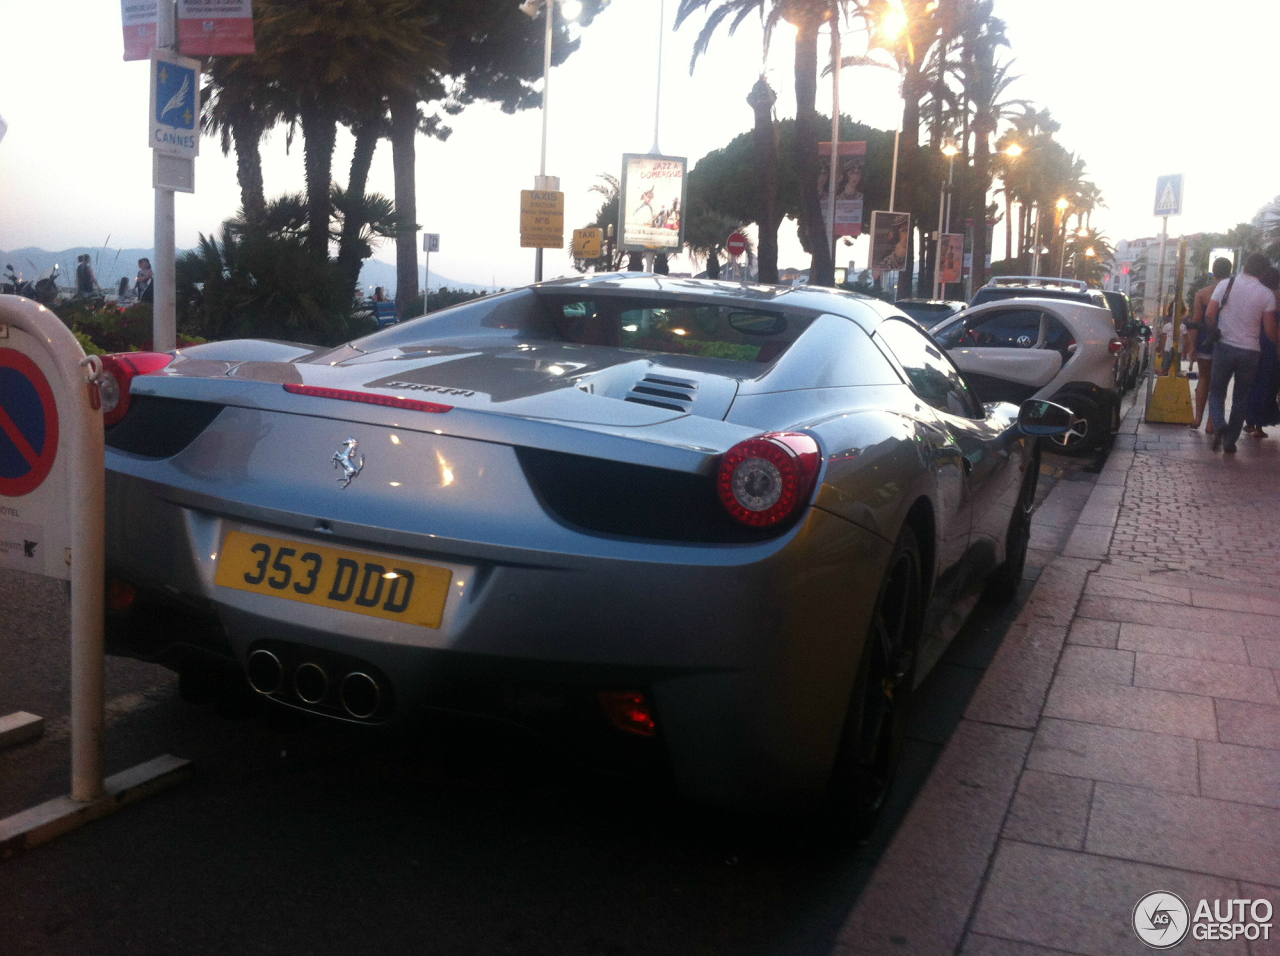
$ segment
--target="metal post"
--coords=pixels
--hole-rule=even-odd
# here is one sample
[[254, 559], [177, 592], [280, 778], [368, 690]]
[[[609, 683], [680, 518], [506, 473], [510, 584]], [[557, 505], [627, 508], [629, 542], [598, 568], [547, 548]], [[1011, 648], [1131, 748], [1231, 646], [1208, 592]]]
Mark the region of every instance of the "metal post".
[[1168, 216], [1163, 216], [1162, 221], [1162, 229], [1159, 250], [1159, 261], [1157, 277], [1156, 304], [1155, 318], [1159, 324], [1158, 328], [1162, 327], [1163, 313], [1163, 285], [1165, 265]]
[[[425, 272], [424, 295], [424, 314], [429, 313], [429, 266], [430, 250], [425, 252]], [[538, 251], [541, 252], [540, 248]]]
[[1185, 237], [1180, 240], [1178, 252], [1175, 286], [1171, 354], [1170, 367], [1165, 372], [1170, 377], [1176, 377], [1180, 371], [1181, 353], [1180, 343], [1181, 337], [1181, 322], [1184, 308], [1183, 289], [1185, 278], [1187, 243]]
[[933, 298], [938, 300], [942, 297], [940, 292], [941, 260], [943, 238], [945, 187], [940, 187], [940, 196], [934, 269]]
[[[154, 231], [155, 261], [153, 265], [153, 350], [158, 351], [169, 351], [176, 348], [175, 206], [173, 189], [155, 188], [154, 193]], [[162, 49], [172, 49], [176, 47], [175, 5], [173, 0], [161, 0], [158, 4], [157, 46]]]
[[665, 0], [660, 0], [659, 8], [657, 66], [655, 101], [655, 115], [654, 138], [651, 153], [655, 155], [660, 155], [659, 140], [660, 112], [662, 78], [663, 48], [663, 38], [665, 18]]
[[1030, 214], [1032, 219], [1033, 242], [1032, 277], [1039, 276], [1039, 267], [1041, 252], [1041, 235], [1040, 210], [1037, 202], [1033, 201]]
[[836, 191], [839, 166], [839, 145], [840, 141], [839, 120], [840, 111], [839, 100], [840, 44], [840, 33], [838, 25], [839, 4], [833, 4], [831, 24], [831, 49], [833, 84], [833, 100], [831, 124], [831, 153], [829, 169], [828, 219], [827, 239], [834, 269], [836, 246], [835, 225]]
[[889, 203], [889, 212], [895, 211], [896, 188], [897, 169], [898, 163], [900, 130], [895, 129], [894, 150], [891, 177], [891, 189]]
[[[549, 87], [553, 33], [554, 0], [544, 0], [546, 21], [544, 38], [544, 81], [542, 103], [542, 129], [539, 177], [546, 177]], [[535, 253], [535, 282], [541, 282], [543, 278], [543, 250], [540, 246]]]

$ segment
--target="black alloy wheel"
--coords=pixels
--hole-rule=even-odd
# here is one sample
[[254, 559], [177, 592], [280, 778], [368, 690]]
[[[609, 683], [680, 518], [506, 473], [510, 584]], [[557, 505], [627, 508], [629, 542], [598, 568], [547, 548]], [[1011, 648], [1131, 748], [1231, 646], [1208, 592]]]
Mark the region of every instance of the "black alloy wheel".
[[1096, 402], [1082, 395], [1069, 395], [1051, 400], [1068, 408], [1071, 412], [1070, 424], [1067, 433], [1051, 437], [1054, 444], [1053, 450], [1068, 456], [1078, 456], [1087, 454], [1097, 447], [1104, 430], [1104, 415]]
[[863, 837], [871, 829], [892, 785], [905, 734], [907, 704], [913, 683], [922, 609], [919, 548], [912, 528], [903, 526], [882, 583], [852, 693], [828, 794], [828, 812], [837, 829], [854, 838]]
[[1041, 451], [1040, 442], [1036, 440], [1028, 460], [1027, 469], [1022, 482], [1007, 532], [1005, 559], [993, 574], [988, 584], [987, 593], [992, 600], [1005, 604], [1014, 598], [1025, 568], [1040, 468]]

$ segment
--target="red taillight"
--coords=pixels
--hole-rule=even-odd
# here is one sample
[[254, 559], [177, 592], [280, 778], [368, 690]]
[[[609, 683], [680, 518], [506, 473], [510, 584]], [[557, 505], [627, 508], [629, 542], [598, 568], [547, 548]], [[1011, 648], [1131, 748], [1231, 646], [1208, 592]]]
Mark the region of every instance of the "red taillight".
[[614, 726], [621, 730], [645, 736], [654, 736], [656, 725], [651, 708], [644, 694], [632, 691], [618, 691], [616, 692], [599, 692], [598, 698], [602, 707]]
[[794, 514], [807, 500], [821, 463], [819, 448], [812, 438], [802, 433], [775, 432], [741, 442], [729, 450], [721, 460], [717, 480], [718, 493], [725, 508], [738, 522], [755, 527], [766, 527], [778, 524]]
[[159, 371], [169, 365], [175, 359], [171, 353], [132, 352], [105, 355], [101, 357], [103, 372], [97, 384], [103, 413], [104, 426], [113, 426], [125, 417], [129, 407], [131, 382], [135, 377]]
[[1111, 353], [1115, 354], [1120, 352], [1124, 349], [1125, 343], [1123, 339], [1117, 337], [1111, 339], [1109, 342], [1108, 347]]
[[287, 383], [283, 386], [286, 391], [293, 394], [355, 402], [433, 413], [443, 413], [451, 410], [454, 406], [363, 392]]

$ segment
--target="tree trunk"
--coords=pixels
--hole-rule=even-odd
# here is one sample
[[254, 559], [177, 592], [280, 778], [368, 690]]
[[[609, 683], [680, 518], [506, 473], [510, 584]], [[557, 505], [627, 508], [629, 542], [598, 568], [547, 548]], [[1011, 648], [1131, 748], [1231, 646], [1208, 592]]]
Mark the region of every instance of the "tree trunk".
[[719, 252], [718, 248], [713, 248], [708, 253], [707, 260], [706, 277], [709, 279], [720, 279], [720, 269]]
[[1005, 256], [1006, 260], [1011, 260], [1013, 256], [1012, 230], [1013, 226], [1012, 211], [1012, 199], [1006, 182], [1005, 187], [1005, 225], [1006, 239]]
[[643, 254], [639, 252], [631, 252], [627, 254], [627, 271], [632, 272], [644, 272]]
[[654, 258], [654, 263], [653, 270], [655, 275], [665, 275], [669, 274], [668, 256], [666, 253], [657, 253]]
[[778, 132], [773, 119], [773, 109], [777, 96], [762, 76], [754, 85], [747, 99], [754, 112], [753, 150], [760, 203], [757, 214], [758, 236], [758, 281], [765, 283], [778, 283], [778, 256], [777, 233], [781, 218], [778, 212]]
[[397, 218], [396, 235], [397, 317], [404, 319], [418, 295], [417, 274], [416, 172], [415, 149], [418, 115], [417, 97], [411, 92], [398, 91], [390, 99], [391, 129], [390, 137], [393, 151], [394, 199]]
[[1024, 199], [1020, 204], [1018, 244], [1017, 249], [1017, 255], [1020, 262], [1027, 246], [1028, 220], [1028, 205]]
[[820, 16], [807, 15], [799, 22], [796, 40], [794, 67], [797, 106], [795, 130], [796, 165], [800, 190], [799, 231], [802, 244], [812, 256], [808, 284], [823, 286], [834, 285], [834, 278], [831, 251], [828, 247], [818, 188], [818, 165], [819, 119], [815, 108], [817, 72], [817, 40]]
[[232, 131], [237, 167], [237, 178], [241, 193], [243, 217], [252, 228], [261, 222], [266, 208], [260, 149], [260, 144], [263, 134], [262, 123], [251, 115], [239, 121], [233, 126]]
[[379, 137], [379, 132], [375, 124], [366, 124], [355, 128], [355, 144], [346, 192], [348, 203], [348, 214], [344, 216], [337, 259], [348, 280], [354, 295], [358, 283], [362, 260], [357, 245], [361, 231], [366, 224], [361, 218], [351, 214], [354, 207], [364, 199], [368, 175]]
[[301, 123], [304, 140], [304, 161], [308, 214], [307, 248], [313, 258], [320, 262], [328, 261], [329, 229], [331, 214], [330, 190], [333, 151], [335, 146], [337, 122], [327, 111], [315, 104], [309, 104], [302, 114]]

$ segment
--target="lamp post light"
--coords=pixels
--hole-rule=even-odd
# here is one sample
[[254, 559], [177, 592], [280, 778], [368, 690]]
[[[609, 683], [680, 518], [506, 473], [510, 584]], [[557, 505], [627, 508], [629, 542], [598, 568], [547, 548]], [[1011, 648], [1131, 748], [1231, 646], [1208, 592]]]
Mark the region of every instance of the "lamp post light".
[[[544, 80], [542, 100], [542, 122], [540, 163], [538, 179], [535, 185], [536, 190], [546, 188], [546, 168], [549, 86], [553, 35], [553, 3], [560, 2], [561, 14], [566, 20], [574, 20], [580, 15], [582, 7], [581, 0], [525, 0], [518, 8], [530, 18], [536, 18], [541, 10], [546, 9], [546, 18], [544, 40]], [[537, 248], [535, 259], [535, 282], [541, 282], [543, 277], [543, 248]]]

